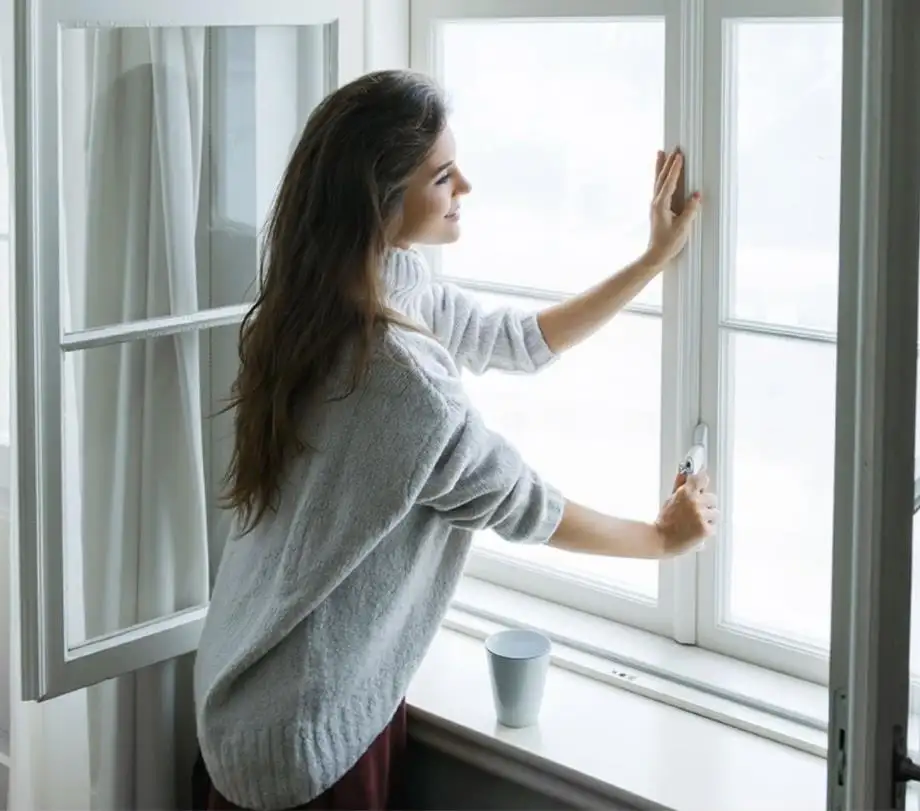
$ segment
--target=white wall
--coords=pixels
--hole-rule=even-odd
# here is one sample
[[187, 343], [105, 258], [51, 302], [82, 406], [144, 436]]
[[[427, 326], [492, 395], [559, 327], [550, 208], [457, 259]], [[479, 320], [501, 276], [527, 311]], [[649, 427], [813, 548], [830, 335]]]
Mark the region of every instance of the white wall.
[[390, 68], [405, 68], [409, 66], [409, 0], [365, 0], [365, 52], [366, 70], [372, 70]]

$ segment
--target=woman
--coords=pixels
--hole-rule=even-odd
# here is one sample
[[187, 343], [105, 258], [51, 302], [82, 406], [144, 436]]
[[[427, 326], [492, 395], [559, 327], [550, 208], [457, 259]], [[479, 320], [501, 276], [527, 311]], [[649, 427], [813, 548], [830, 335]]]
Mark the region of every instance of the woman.
[[654, 523], [615, 519], [569, 501], [526, 463], [511, 444], [488, 429], [464, 393], [458, 368], [537, 371], [599, 328], [681, 251], [700, 202], [695, 194], [679, 217], [670, 212], [682, 156], [658, 156], [649, 248], [639, 260], [581, 296], [529, 316], [508, 311], [485, 315], [461, 290], [434, 282], [411, 244], [448, 244], [459, 237], [459, 202], [471, 187], [457, 165], [444, 100], [431, 80], [411, 72], [385, 71], [363, 77], [325, 98], [310, 118], [284, 176], [266, 233], [261, 294], [241, 328], [240, 369], [234, 391], [235, 447], [228, 475], [227, 502], [237, 515], [239, 531], [224, 551], [195, 666], [198, 737], [211, 782], [210, 808], [380, 808], [396, 806], [405, 736], [405, 691], [444, 616], [476, 530], [491, 528], [508, 541], [548, 544], [577, 552], [637, 558], [664, 558], [685, 552], [713, 533], [717, 513], [704, 476], [679, 484]]

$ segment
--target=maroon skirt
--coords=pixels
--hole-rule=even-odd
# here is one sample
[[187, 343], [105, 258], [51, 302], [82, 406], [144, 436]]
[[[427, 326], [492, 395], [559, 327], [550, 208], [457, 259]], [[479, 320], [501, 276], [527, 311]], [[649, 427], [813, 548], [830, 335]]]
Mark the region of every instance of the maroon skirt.
[[[337, 782], [320, 795], [298, 809], [311, 809], [315, 811], [384, 811], [407, 808], [405, 794], [406, 787], [405, 762], [407, 743], [407, 717], [405, 701], [403, 701], [391, 721], [349, 771]], [[193, 778], [193, 800], [196, 809], [211, 811], [245, 811], [222, 796], [211, 783], [200, 755]]]

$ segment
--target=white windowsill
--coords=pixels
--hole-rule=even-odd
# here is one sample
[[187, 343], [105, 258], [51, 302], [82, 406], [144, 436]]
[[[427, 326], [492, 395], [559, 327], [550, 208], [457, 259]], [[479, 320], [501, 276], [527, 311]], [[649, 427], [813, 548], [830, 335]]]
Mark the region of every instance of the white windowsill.
[[[467, 576], [459, 588], [455, 602], [408, 694], [414, 738], [440, 751], [572, 806], [590, 808], [617, 806], [744, 811], [748, 809], [810, 809], [826, 807], [826, 731], [827, 693], [824, 687], [673, 641]], [[508, 730], [495, 723], [483, 638], [508, 625], [541, 629], [554, 637], [553, 658], [540, 724], [529, 730]], [[910, 785], [908, 808], [918, 808], [917, 791]], [[615, 659], [643, 662], [642, 669], [615, 663]], [[713, 684], [724, 693], [714, 696]]]
[[408, 693], [413, 738], [449, 755], [549, 796], [569, 807], [669, 808], [684, 811], [747, 811], [752, 809], [802, 811], [825, 807], [825, 759], [639, 695], [556, 665], [550, 669], [539, 725], [529, 729], [512, 730], [496, 725], [485, 653], [480, 639], [445, 627], [439, 633]]
[[814, 755], [825, 756], [828, 699], [826, 687], [798, 679], [694, 646], [681, 645], [667, 638], [467, 576], [458, 589], [454, 606], [446, 621], [448, 627], [482, 638], [503, 626], [528, 627], [544, 632], [554, 640], [554, 655], [559, 665], [615, 686], [762, 736]]

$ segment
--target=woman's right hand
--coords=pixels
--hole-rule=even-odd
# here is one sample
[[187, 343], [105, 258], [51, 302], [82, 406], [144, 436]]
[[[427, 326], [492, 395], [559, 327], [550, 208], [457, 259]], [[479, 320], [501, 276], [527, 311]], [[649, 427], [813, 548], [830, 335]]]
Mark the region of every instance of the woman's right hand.
[[681, 214], [674, 214], [674, 196], [677, 192], [684, 161], [682, 153], [677, 149], [669, 154], [659, 151], [656, 160], [656, 176], [653, 199], [650, 208], [650, 236], [647, 250], [643, 258], [646, 263], [660, 268], [672, 261], [683, 249], [689, 237], [693, 223], [702, 208], [701, 196], [697, 191], [680, 204]]
[[717, 506], [717, 499], [715, 494], [707, 490], [709, 480], [705, 472], [688, 476], [678, 475], [671, 495], [662, 507], [655, 524], [661, 546], [661, 557], [672, 557], [690, 551], [715, 533], [720, 515]]

